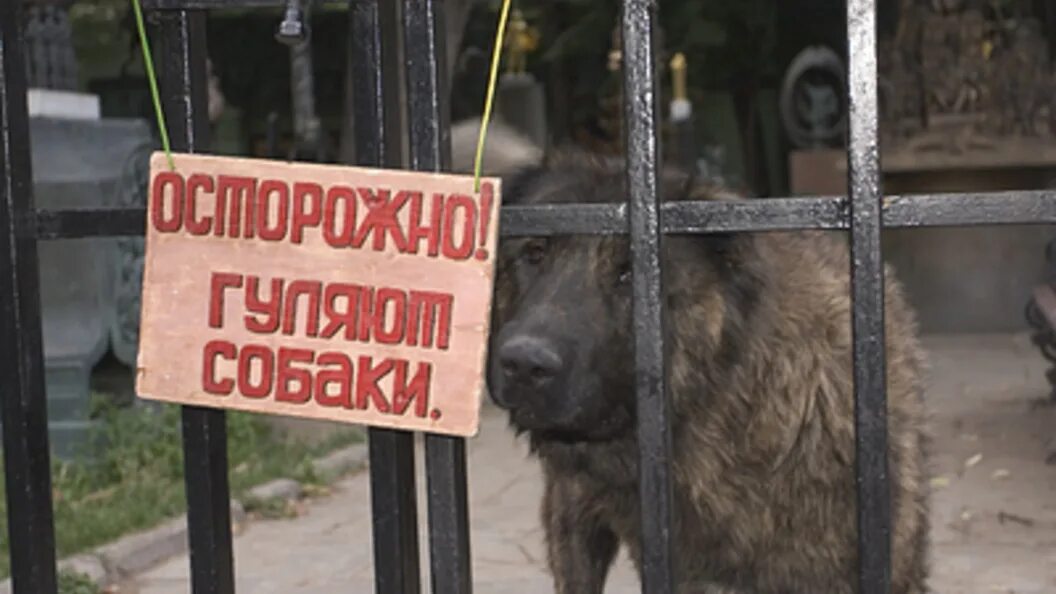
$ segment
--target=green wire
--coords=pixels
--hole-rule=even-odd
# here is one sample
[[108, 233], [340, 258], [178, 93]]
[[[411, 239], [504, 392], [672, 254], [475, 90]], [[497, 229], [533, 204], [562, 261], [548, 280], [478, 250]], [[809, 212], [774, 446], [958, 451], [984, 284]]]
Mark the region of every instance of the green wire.
[[[483, 116], [479, 135], [475, 161], [475, 191], [479, 192], [484, 142], [485, 142], [487, 126], [490, 120], [501, 52], [511, 0], [503, 0], [493, 53]], [[175, 169], [168, 136], [150, 50], [139, 0], [132, 0], [138, 32], [144, 56], [144, 62], [163, 146], [170, 168]]]
[[150, 50], [145, 29], [140, 0], [132, 0], [138, 32], [144, 57], [144, 64], [151, 91], [152, 98], [163, 147], [171, 170], [176, 170], [171, 150], [157, 83], [152, 61], [152, 54]]
[[484, 145], [486, 134], [486, 129], [490, 119], [495, 88], [503, 41], [511, 0], [503, 0], [492, 59], [484, 109], [484, 113], [482, 118], [475, 160], [475, 192], [480, 192], [480, 180]]

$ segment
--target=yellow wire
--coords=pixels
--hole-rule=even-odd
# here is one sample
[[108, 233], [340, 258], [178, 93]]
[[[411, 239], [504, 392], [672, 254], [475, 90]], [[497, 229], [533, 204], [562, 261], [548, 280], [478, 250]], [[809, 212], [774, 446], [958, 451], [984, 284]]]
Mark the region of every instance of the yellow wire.
[[503, 0], [493, 53], [483, 115], [479, 135], [474, 167], [475, 181], [475, 192], [480, 192], [480, 180], [484, 145], [486, 134], [486, 129], [489, 122], [492, 109], [493, 100], [507, 20], [511, 3], [511, 0]]
[[[508, 16], [512, 0], [503, 0], [491, 64], [483, 117], [479, 134], [474, 168], [475, 178], [475, 191], [479, 193], [484, 142], [485, 142], [487, 126], [491, 115], [499, 65]], [[151, 56], [143, 24], [141, 11], [138, 0], [133, 0], [133, 4], [149, 82], [164, 149], [169, 161], [170, 168], [175, 168], [169, 146], [163, 112], [160, 103], [156, 80], [153, 70]]]

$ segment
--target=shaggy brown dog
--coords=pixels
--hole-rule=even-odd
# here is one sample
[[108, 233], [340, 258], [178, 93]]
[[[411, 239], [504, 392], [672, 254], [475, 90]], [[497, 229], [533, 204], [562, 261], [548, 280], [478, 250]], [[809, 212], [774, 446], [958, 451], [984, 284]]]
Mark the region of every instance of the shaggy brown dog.
[[[663, 256], [673, 420], [676, 570], [681, 593], [729, 591], [756, 594], [850, 594], [857, 591], [857, 569], [854, 416], [848, 248], [843, 233], [769, 233], [666, 237]], [[542, 507], [550, 564], [559, 594], [600, 594], [619, 545], [627, 546], [634, 560], [640, 559], [639, 505], [637, 462], [629, 252], [626, 237], [574, 237], [502, 240], [489, 367], [489, 392], [518, 432], [526, 433], [545, 471], [546, 489]], [[911, 311], [891, 270], [886, 271], [886, 335], [893, 525], [893, 593], [918, 594], [926, 592], [928, 519], [924, 449], [921, 352]], [[503, 202], [509, 204], [625, 201], [624, 172], [618, 164], [564, 153], [547, 165], [528, 168], [504, 179]], [[666, 199], [737, 199], [672, 177], [664, 183]]]
[[[843, 234], [771, 233], [665, 238], [663, 260], [674, 421], [675, 552], [681, 592], [742, 592], [758, 594], [849, 594], [856, 591], [856, 509], [848, 248]], [[547, 477], [543, 513], [551, 569], [560, 594], [601, 594], [610, 563], [623, 543], [636, 561], [640, 558], [639, 507], [639, 502], [628, 249], [626, 237], [561, 237], [504, 240], [497, 269], [495, 313], [489, 368], [489, 388], [494, 401], [509, 412], [512, 427], [528, 434], [533, 454], [541, 460]], [[892, 593], [924, 593], [927, 568], [927, 512], [921, 371], [923, 362], [912, 314], [891, 271], [886, 272], [887, 369], [893, 526]], [[564, 154], [546, 166], [529, 168], [506, 179], [504, 204], [624, 201], [622, 168], [575, 154]], [[736, 200], [707, 187], [687, 187], [668, 181], [665, 200], [697, 199]]]

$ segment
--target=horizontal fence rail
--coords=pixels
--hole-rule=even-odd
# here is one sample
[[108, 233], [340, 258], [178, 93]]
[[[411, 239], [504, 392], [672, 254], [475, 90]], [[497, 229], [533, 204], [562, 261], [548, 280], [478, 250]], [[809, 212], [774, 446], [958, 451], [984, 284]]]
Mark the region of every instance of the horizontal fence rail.
[[[848, 199], [840, 196], [798, 196], [794, 197], [756, 198], [729, 202], [697, 201], [662, 203], [661, 232], [669, 234], [798, 230], [849, 230], [851, 218]], [[1056, 190], [956, 193], [897, 195], [884, 198], [881, 212], [882, 228], [966, 227], [971, 226], [1056, 224]], [[504, 237], [539, 235], [598, 234], [611, 235], [628, 233], [627, 208], [624, 203], [607, 204], [567, 204], [548, 206], [503, 206], [500, 233]], [[113, 236], [136, 236], [145, 234], [146, 210], [142, 207], [118, 208], [39, 210], [19, 227], [43, 240]]]
[[[245, 9], [281, 8], [288, 5], [288, 0], [141, 0], [144, 10], [163, 11], [194, 10], [216, 10], [233, 8]], [[313, 6], [334, 7], [346, 8], [362, 0], [313, 0]]]

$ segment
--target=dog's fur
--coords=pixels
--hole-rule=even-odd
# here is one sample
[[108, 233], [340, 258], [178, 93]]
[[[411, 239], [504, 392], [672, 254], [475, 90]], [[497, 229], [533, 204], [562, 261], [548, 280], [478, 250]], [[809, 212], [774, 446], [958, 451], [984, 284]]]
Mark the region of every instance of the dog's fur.
[[[844, 235], [819, 232], [769, 233], [666, 237], [662, 257], [673, 428], [676, 569], [680, 593], [849, 594], [857, 591], [857, 560], [853, 376], [848, 247]], [[533, 454], [542, 462], [546, 483], [542, 512], [551, 568], [559, 594], [601, 594], [609, 567], [621, 543], [639, 563], [641, 554], [631, 298], [626, 237], [575, 237], [503, 240], [497, 272], [489, 381], [491, 397], [509, 412], [512, 426], [529, 437]], [[926, 591], [928, 514], [921, 354], [914, 317], [892, 270], [887, 269], [885, 318], [893, 539], [892, 593], [921, 594]], [[566, 152], [546, 163], [505, 168], [503, 204], [527, 204], [624, 201], [624, 170], [619, 163]], [[507, 341], [519, 336], [541, 337], [564, 357], [565, 373], [545, 390], [517, 385], [504, 375], [496, 359]], [[671, 175], [662, 183], [666, 200], [737, 200], [721, 191]]]

